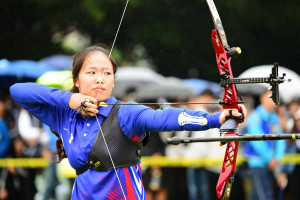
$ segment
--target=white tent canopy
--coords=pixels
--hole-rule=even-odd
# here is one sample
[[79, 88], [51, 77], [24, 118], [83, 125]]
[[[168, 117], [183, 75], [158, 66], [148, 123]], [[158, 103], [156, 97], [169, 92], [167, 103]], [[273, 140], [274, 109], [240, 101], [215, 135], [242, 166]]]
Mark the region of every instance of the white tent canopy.
[[[285, 79], [291, 79], [291, 82], [285, 82], [281, 84], [279, 84], [279, 91], [280, 97], [283, 101], [284, 103], [288, 103], [295, 98], [299, 98], [300, 96], [300, 76], [295, 72], [287, 68], [280, 66], [279, 65], [278, 72], [278, 76], [281, 78], [284, 72], [286, 75]], [[272, 69], [273, 65], [262, 65], [258, 66], [252, 67], [242, 73], [238, 78], [246, 78], [265, 77], [269, 77], [272, 71]], [[251, 84], [237, 85], [237, 88], [240, 93], [252, 95], [259, 95], [265, 92], [270, 86], [270, 85], [263, 83], [259, 84]]]

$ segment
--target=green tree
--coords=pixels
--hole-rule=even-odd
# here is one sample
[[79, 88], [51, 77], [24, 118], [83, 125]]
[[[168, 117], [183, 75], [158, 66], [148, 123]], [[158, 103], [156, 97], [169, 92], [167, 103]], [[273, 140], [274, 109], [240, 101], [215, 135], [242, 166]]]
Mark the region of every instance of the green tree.
[[[130, 0], [115, 46], [114, 54], [121, 65], [133, 65], [138, 64], [140, 59], [145, 59], [164, 75], [185, 78], [193, 76], [215, 81], [219, 80], [213, 48], [210, 41], [210, 36], [213, 24], [206, 1], [188, 0], [183, 1], [175, 0], [154, 0], [148, 1]], [[111, 46], [126, 2], [125, 0], [42, 0], [13, 0], [7, 1], [1, 0], [0, 5], [2, 9], [0, 20], [1, 56], [10, 60], [17, 59], [32, 59], [37, 60], [48, 55], [60, 53], [72, 54], [75, 49], [66, 47], [66, 36], [70, 36], [70, 33], [78, 33], [83, 37], [78, 40], [84, 45], [95, 43], [105, 43]], [[297, 34], [300, 30], [299, 1], [295, 0], [286, 1], [256, 0], [249, 1], [233, 0], [228, 1], [214, 0], [221, 17], [230, 46], [241, 46], [242, 54], [232, 60], [232, 66], [235, 77], [249, 67], [264, 64], [271, 64], [277, 61], [281, 65], [296, 71], [299, 67], [298, 56], [300, 52], [298, 46], [300, 38]], [[72, 46], [78, 48], [75, 43], [71, 41]]]

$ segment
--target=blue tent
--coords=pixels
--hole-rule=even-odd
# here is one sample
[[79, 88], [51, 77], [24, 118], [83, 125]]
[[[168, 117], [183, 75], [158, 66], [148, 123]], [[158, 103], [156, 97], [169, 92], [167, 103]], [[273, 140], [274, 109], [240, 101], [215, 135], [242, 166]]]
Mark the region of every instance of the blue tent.
[[221, 88], [219, 84], [214, 82], [201, 79], [193, 78], [189, 78], [191, 79], [184, 79], [184, 82], [198, 94], [201, 94], [205, 89], [209, 89], [218, 97], [219, 97], [221, 92]]
[[37, 78], [41, 76], [43, 74], [48, 71], [56, 71], [57, 69], [53, 67], [30, 60], [19, 60], [9, 61], [6, 59], [1, 59], [0, 62], [0, 87], [3, 88], [8, 88], [15, 83], [22, 82], [35, 82]]
[[72, 68], [73, 58], [70, 56], [58, 54], [54, 55], [53, 55], [40, 59], [42, 60], [39, 60], [40, 63], [45, 64], [49, 66], [57, 68], [59, 70], [72, 70]]

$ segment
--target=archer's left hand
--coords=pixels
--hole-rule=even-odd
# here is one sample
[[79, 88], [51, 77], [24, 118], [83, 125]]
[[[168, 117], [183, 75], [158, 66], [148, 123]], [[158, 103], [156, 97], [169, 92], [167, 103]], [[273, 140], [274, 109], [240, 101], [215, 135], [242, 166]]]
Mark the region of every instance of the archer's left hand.
[[[247, 114], [247, 112], [246, 108], [243, 104], [239, 104], [238, 107], [240, 108], [236, 109], [232, 109], [231, 111], [228, 109], [224, 110], [221, 114], [219, 118], [220, 125], [221, 124], [222, 124], [226, 121], [226, 117], [232, 115], [234, 117], [242, 119], [242, 118], [246, 118]], [[241, 126], [242, 123], [239, 123], [238, 126]]]

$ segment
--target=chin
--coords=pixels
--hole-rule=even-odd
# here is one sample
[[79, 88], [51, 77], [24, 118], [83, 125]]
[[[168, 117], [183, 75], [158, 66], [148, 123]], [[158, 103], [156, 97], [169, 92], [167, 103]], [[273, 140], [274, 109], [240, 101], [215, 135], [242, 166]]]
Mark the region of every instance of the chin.
[[100, 98], [96, 100], [99, 102], [104, 102], [110, 98], [111, 97], [106, 97], [108, 98]]

